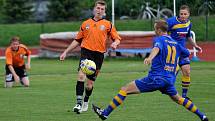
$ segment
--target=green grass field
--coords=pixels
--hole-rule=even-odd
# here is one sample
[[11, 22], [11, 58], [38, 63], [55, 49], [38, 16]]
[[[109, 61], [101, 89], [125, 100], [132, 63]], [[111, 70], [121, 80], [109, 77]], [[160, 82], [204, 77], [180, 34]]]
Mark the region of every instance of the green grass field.
[[[88, 112], [78, 115], [72, 112], [71, 109], [74, 105], [76, 101], [75, 97], [76, 73], [78, 63], [78, 59], [68, 59], [63, 62], [53, 59], [32, 59], [32, 68], [29, 73], [31, 82], [31, 86], [28, 88], [20, 87], [20, 85], [10, 89], [3, 88], [4, 72], [4, 60], [0, 60], [0, 79], [3, 81], [0, 84], [0, 121], [99, 121], [98, 117], [93, 113], [91, 109]], [[122, 105], [111, 114], [108, 121], [199, 121], [198, 117], [189, 112], [181, 106], [177, 105], [173, 102], [165, 95], [163, 95], [159, 92], [154, 92], [145, 94], [128, 96], [123, 105]], [[143, 65], [143, 61], [140, 59], [106, 59], [103, 66], [101, 73], [96, 81], [94, 91], [90, 101], [100, 106], [104, 107], [109, 103], [113, 96], [117, 95], [119, 88], [134, 79], [142, 77], [147, 75], [148, 66]], [[214, 83], [215, 75], [215, 62], [196, 62], [191, 64], [192, 68], [191, 75], [192, 73], [192, 83], [189, 94], [193, 101], [199, 108], [207, 114], [211, 121], [215, 121], [215, 81]], [[181, 93], [180, 82], [178, 79], [176, 84], [179, 91]], [[180, 74], [178, 78], [182, 77]]]

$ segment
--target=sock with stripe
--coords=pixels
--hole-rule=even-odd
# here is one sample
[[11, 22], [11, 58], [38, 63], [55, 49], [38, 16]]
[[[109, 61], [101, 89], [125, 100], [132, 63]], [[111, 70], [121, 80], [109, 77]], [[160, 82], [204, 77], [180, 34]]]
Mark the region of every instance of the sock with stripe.
[[185, 97], [183, 98], [187, 97], [188, 87], [189, 89], [190, 83], [190, 77], [186, 76], [182, 76], [182, 97]]
[[194, 113], [199, 116], [200, 119], [203, 119], [204, 114], [201, 112], [199, 110], [191, 101], [185, 98], [180, 98], [178, 102], [178, 104], [182, 105], [183, 106], [188, 110]]
[[106, 109], [105, 108], [102, 114], [106, 116], [107, 116], [116, 108], [120, 105], [122, 104], [125, 99], [127, 95], [127, 93], [125, 91], [121, 90], [120, 90], [118, 94], [115, 96]]

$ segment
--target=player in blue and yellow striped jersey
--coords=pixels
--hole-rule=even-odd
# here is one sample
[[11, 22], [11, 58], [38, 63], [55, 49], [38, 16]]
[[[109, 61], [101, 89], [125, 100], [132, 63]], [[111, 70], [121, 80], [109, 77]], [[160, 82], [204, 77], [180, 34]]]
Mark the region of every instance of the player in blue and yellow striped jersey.
[[184, 57], [188, 57], [189, 55], [189, 51], [185, 48], [179, 44], [169, 36], [167, 34], [167, 30], [168, 26], [166, 22], [162, 20], [159, 20], [155, 22], [155, 27], [154, 25], [156, 35], [159, 35], [154, 40], [153, 48], [151, 53], [150, 53], [149, 57], [144, 60], [144, 64], [152, 64], [151, 66], [151, 70], [149, 71], [148, 76], [143, 78], [137, 79], [131, 82], [125, 86], [121, 88], [119, 92], [105, 109], [102, 109], [94, 105], [93, 104], [93, 108], [96, 114], [103, 120], [107, 119], [110, 113], [124, 101], [127, 96], [127, 95], [134, 94], [142, 93], [151, 92], [158, 90], [164, 94], [168, 95], [174, 101], [183, 106], [190, 111], [196, 114], [203, 121], [208, 121], [208, 118], [201, 112], [199, 110], [191, 101], [187, 99], [182, 97], [178, 94], [174, 85], [176, 79], [176, 75], [179, 58], [180, 56]]
[[[202, 52], [201, 46], [200, 48], [193, 40], [191, 34], [191, 29], [192, 25], [190, 19], [189, 21], [190, 12], [189, 8], [187, 5], [183, 5], [180, 7], [179, 16], [177, 17], [172, 17], [166, 20], [168, 24], [168, 32], [173, 39], [174, 39], [180, 44], [185, 47], [186, 41], [188, 40], [195, 48], [201, 52]], [[188, 57], [184, 58], [185, 57], [180, 57], [179, 61], [179, 65], [182, 71], [182, 97], [187, 97], [188, 87], [189, 89], [190, 83], [190, 61]]]

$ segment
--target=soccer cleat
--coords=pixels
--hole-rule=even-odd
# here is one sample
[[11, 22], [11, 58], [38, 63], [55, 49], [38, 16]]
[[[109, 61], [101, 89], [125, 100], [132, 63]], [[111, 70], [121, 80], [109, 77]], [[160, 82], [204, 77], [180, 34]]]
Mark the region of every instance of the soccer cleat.
[[209, 121], [207, 117], [205, 116], [203, 116], [202, 121]]
[[77, 113], [78, 114], [82, 113], [81, 112], [81, 105], [80, 104], [76, 104], [74, 108], [73, 107], [73, 111]]
[[102, 109], [101, 109], [93, 104], [92, 105], [94, 111], [99, 117], [100, 118], [103, 120], [106, 120], [107, 118], [108, 117], [102, 114], [104, 110]]
[[84, 112], [88, 110], [88, 106], [89, 102], [83, 102], [82, 108], [81, 112], [82, 110]]

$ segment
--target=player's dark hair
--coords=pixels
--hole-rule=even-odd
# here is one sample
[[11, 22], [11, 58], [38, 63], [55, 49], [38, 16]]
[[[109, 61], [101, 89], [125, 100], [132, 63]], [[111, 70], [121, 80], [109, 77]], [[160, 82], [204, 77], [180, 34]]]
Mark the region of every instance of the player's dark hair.
[[98, 0], [95, 2], [95, 6], [98, 4], [105, 6], [106, 9], [107, 7], [107, 5], [105, 1], [103, 0]]
[[20, 37], [16, 36], [15, 36], [11, 38], [10, 43], [16, 42], [20, 42]]
[[163, 32], [167, 32], [168, 29], [168, 25], [166, 21], [164, 20], [157, 20], [155, 21], [156, 25], [156, 28], [161, 30]]
[[187, 10], [190, 14], [190, 9], [188, 5], [182, 5], [180, 8], [180, 10]]

